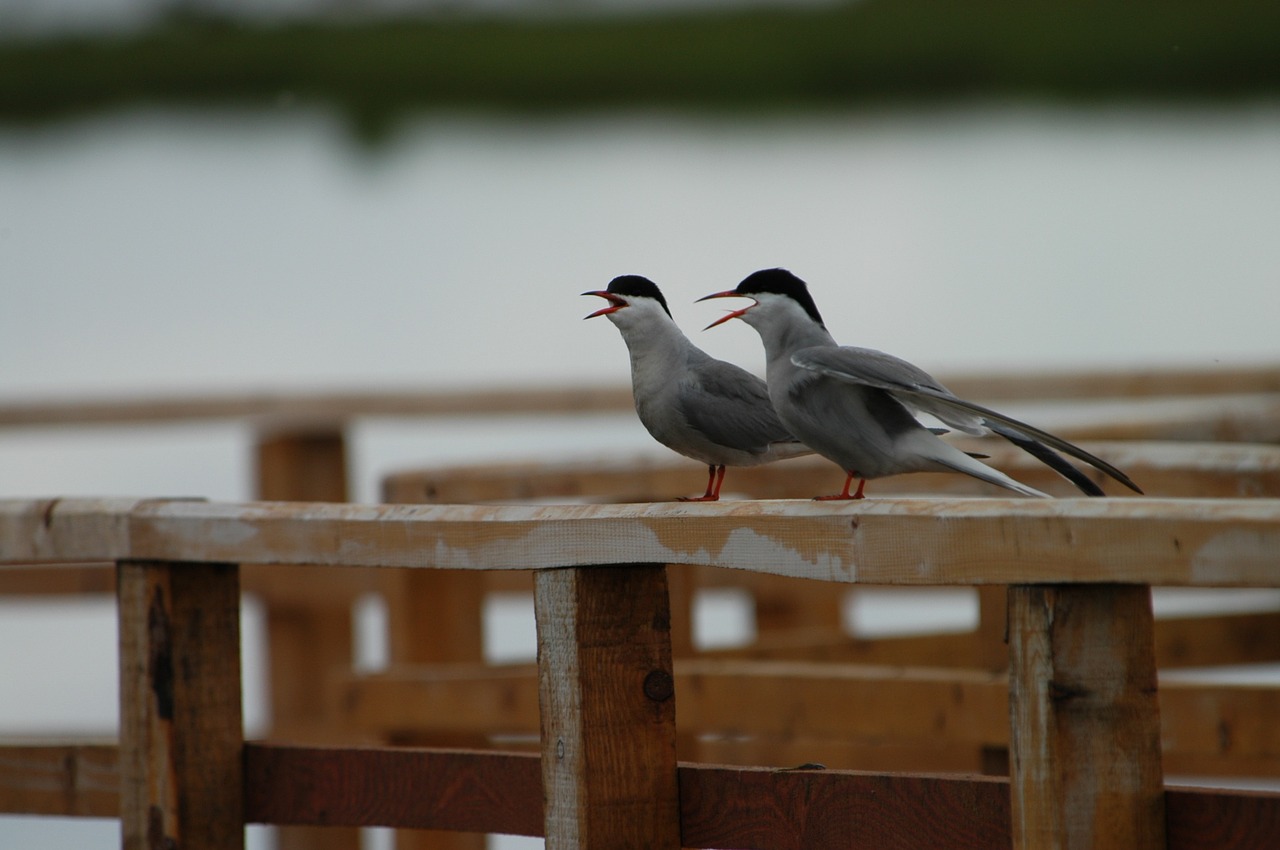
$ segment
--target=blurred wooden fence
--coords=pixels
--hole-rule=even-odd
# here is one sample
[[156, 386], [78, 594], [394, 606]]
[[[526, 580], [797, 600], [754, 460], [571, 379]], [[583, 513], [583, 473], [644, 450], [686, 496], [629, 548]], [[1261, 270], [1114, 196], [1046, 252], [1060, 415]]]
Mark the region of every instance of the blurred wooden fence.
[[[1044, 536], [1036, 550], [1032, 534], [996, 556], [992, 540], [935, 536], [976, 508], [963, 502], [912, 503], [886, 498], [836, 511], [808, 505], [712, 505], [708, 514], [791, 541], [807, 541], [812, 516], [885, 517], [851, 530], [855, 541], [877, 526], [874, 563], [890, 552], [929, 563], [964, 544], [974, 572], [920, 576], [920, 562], [846, 576], [780, 577], [792, 549], [771, 552], [770, 563], [725, 570], [686, 557], [659, 582], [669, 587], [673, 688], [680, 696], [679, 752], [680, 814], [685, 846], [848, 846], [864, 828], [896, 846], [1039, 846], [1014, 834], [1009, 785], [997, 779], [705, 767], [706, 762], [780, 766], [812, 761], [871, 769], [1007, 773], [1019, 757], [1018, 727], [1048, 729], [1040, 715], [1009, 725], [1020, 677], [1044, 674], [1055, 644], [1034, 643], [1037, 672], [1018, 671], [1017, 639], [1006, 645], [1005, 583], [1018, 585], [1027, 611], [1056, 610], [1034, 588], [1086, 582], [1082, 612], [1120, 603], [1136, 633], [1063, 637], [1084, 647], [1148, 637], [1153, 659], [1162, 668], [1280, 660], [1280, 612], [1149, 620], [1149, 602], [1114, 602], [1123, 587], [1171, 584], [1278, 586], [1273, 503], [1280, 487], [1280, 448], [1259, 444], [1280, 442], [1280, 369], [953, 379], [949, 384], [968, 397], [1052, 403], [1035, 419], [1077, 439], [1142, 440], [1090, 446], [1132, 473], [1152, 495], [1198, 501], [1059, 502], [1065, 512], [1030, 521]], [[482, 662], [479, 612], [487, 592], [534, 587], [530, 571], [453, 569], [408, 556], [419, 569], [369, 570], [364, 557], [337, 557], [321, 549], [270, 559], [227, 551], [241, 587], [266, 600], [273, 724], [268, 743], [243, 745], [246, 819], [330, 827], [281, 831], [284, 847], [354, 847], [358, 824], [535, 834], [556, 831], [541, 819], [537, 750], [545, 752], [547, 717], [538, 711], [539, 675], [536, 666], [490, 666]], [[604, 388], [576, 391], [298, 396], [0, 406], [0, 426], [29, 427], [230, 418], [257, 423], [257, 492], [263, 499], [341, 501], [347, 497], [347, 425], [368, 416], [557, 415], [630, 409], [629, 392]], [[1124, 778], [1130, 787], [1160, 788], [1160, 773], [1280, 778], [1276, 688], [1223, 685], [1167, 674], [1155, 729], [1164, 753], [1139, 758], [1148, 774]], [[552, 463], [407, 471], [387, 477], [383, 493], [390, 502], [613, 501], [664, 499], [700, 487], [701, 467], [675, 458]], [[4, 810], [99, 815], [116, 811], [116, 772], [143, 769], [116, 760], [113, 746], [71, 744], [12, 750], [0, 789]], [[840, 593], [837, 584], [940, 584], [975, 587], [982, 604], [974, 633], [857, 640], [840, 628]], [[1272, 561], [1247, 577], [1203, 573], [1204, 561], [1180, 552], [1185, 574], [1098, 571], [1098, 562], [1141, 561], [1161, 546], [1190, 546], [1188, 532], [1168, 524], [1186, 508], [1207, 522], [1242, 509], [1237, 497], [1255, 497]], [[1238, 808], [1235, 844], [1280, 833], [1271, 796], [1202, 791], [1155, 793], [1169, 805], [1168, 846], [1179, 846], [1188, 820], [1222, 829], [1226, 811]], [[31, 568], [14, 554], [0, 570], [0, 593], [115, 592], [117, 564], [153, 555], [58, 549], [57, 561], [99, 561], [79, 568]], [[746, 588], [756, 609], [756, 639], [745, 647], [695, 654], [690, 640], [693, 600], [699, 587]], [[829, 490], [838, 476], [822, 462], [802, 460], [731, 474], [730, 487], [753, 498], [798, 498]], [[388, 599], [392, 667], [361, 676], [350, 667], [352, 602], [370, 590]], [[920, 823], [889, 828], [913, 795], [978, 811], [982, 824], [939, 845]], [[584, 517], [626, 528], [701, 513], [691, 506], [524, 508], [541, 528], [545, 517]], [[106, 505], [41, 503], [49, 524], [75, 510], [75, 534], [157, 510], [219, 511], [220, 505]], [[909, 476], [877, 483], [872, 495], [978, 493], [960, 476]], [[264, 810], [260, 783], [291, 786], [311, 775], [326, 776], [336, 795]], [[996, 464], [1038, 487], [1069, 495], [1032, 462], [984, 444]], [[471, 834], [401, 833], [398, 846], [477, 847]], [[1024, 522], [1027, 503], [992, 498], [976, 504], [1002, 515], [982, 535]], [[495, 508], [496, 525], [476, 525], [465, 549], [508, 534], [513, 508]], [[334, 531], [333, 505], [302, 509], [308, 541]], [[480, 752], [314, 748], [354, 742], [481, 748]], [[398, 532], [380, 516], [361, 528], [377, 549]], [[1038, 827], [1078, 837], [1063, 813], [1041, 813]], [[12, 556], [15, 537], [37, 527], [9, 519], [1, 546]], [[369, 778], [373, 770], [381, 801], [335, 774]], [[204, 531], [227, 532], [238, 520], [207, 516]], [[1056, 765], [1081, 759], [1074, 750], [1039, 754]], [[460, 803], [421, 810], [436, 791]], [[154, 555], [162, 561], [210, 563], [206, 556]], [[429, 525], [432, 508], [395, 508]], [[595, 545], [606, 526], [583, 523], [583, 534]], [[1095, 796], [1059, 789], [1059, 804]], [[729, 838], [730, 821], [757, 834]], [[754, 793], [778, 807], [766, 818]], [[1214, 564], [1237, 555], [1208, 548]], [[1238, 544], [1239, 529], [1211, 537]], [[888, 808], [868, 813], [866, 793]], [[495, 786], [511, 789], [504, 801], [491, 800]], [[1028, 634], [1042, 634], [1051, 624], [1034, 622]], [[583, 801], [600, 791], [574, 787]], [[221, 506], [252, 513], [260, 506]]]
[[[12, 501], [0, 503], [0, 563], [112, 561], [119, 569], [121, 716], [118, 799], [97, 786], [94, 814], [120, 807], [126, 846], [238, 847], [245, 822], [406, 826], [547, 835], [548, 847], [822, 847], [876, 845], [907, 847], [1272, 847], [1280, 825], [1280, 793], [1168, 790], [1164, 788], [1150, 586], [1280, 587], [1280, 503], [1275, 500], [885, 500], [839, 505], [802, 502], [572, 506], [360, 506], [179, 501]], [[677, 765], [677, 713], [684, 695], [697, 690], [673, 666], [665, 564], [731, 569], [831, 583], [964, 586], [1014, 583], [1009, 592], [1009, 782], [983, 778]], [[533, 569], [538, 627], [539, 754], [245, 744], [241, 730], [238, 565], [394, 567], [408, 571]], [[6, 760], [5, 786], [32, 788], [30, 763], [74, 763], [79, 750], [23, 747]], [[86, 814], [77, 770], [43, 801], [45, 813]]]

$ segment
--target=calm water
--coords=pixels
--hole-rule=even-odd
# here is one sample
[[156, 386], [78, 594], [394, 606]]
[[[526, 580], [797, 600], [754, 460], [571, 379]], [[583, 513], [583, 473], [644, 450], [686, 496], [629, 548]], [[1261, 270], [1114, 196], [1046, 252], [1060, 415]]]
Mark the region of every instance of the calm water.
[[[837, 339], [890, 350], [933, 370], [1275, 361], [1280, 292], [1280, 106], [1212, 110], [1068, 110], [998, 105], [960, 110], [725, 120], [643, 114], [537, 121], [474, 115], [421, 118], [378, 152], [360, 151], [328, 114], [284, 105], [267, 113], [137, 112], [36, 131], [0, 130], [0, 401], [35, 396], [308, 387], [348, 388], [624, 381], [627, 358], [613, 327], [579, 321], [594, 306], [577, 294], [624, 272], [646, 273], [664, 287], [678, 321], [710, 351], [755, 369], [762, 367], [757, 336], [745, 326], [698, 332], [720, 309], [692, 301], [764, 266], [785, 265], [806, 277]], [[0, 497], [81, 494], [249, 496], [246, 431], [230, 425], [0, 435]], [[0, 678], [30, 688], [30, 701], [3, 707], [0, 728], [24, 733], [109, 729], [115, 720], [114, 622], [105, 604], [0, 605]], [[373, 422], [358, 429], [354, 459], [357, 497], [372, 500], [383, 471], [425, 462], [654, 448], [630, 416], [510, 424]], [[115, 844], [111, 823], [58, 825], [0, 818], [0, 846], [85, 847]], [[247, 611], [246, 713], [252, 725], [262, 716], [256, 611]], [[528, 644], [528, 622], [512, 608], [500, 612], [494, 651], [518, 655]], [[954, 599], [927, 612], [952, 611], [962, 625], [971, 614]], [[729, 634], [740, 627], [729, 604], [718, 621]], [[371, 631], [365, 638], [369, 664], [380, 652]]]

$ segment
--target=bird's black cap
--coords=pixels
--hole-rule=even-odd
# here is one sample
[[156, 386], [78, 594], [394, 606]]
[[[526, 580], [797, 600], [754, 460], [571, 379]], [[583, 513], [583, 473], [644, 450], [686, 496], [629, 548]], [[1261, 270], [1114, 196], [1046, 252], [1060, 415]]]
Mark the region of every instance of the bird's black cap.
[[747, 296], [763, 293], [769, 293], [787, 296], [796, 301], [816, 323], [826, 327], [804, 281], [786, 269], [775, 268], [757, 271], [745, 278], [734, 290], [737, 294]]
[[615, 294], [636, 297], [646, 297], [656, 300], [668, 314], [670, 318], [671, 313], [663, 295], [657, 286], [650, 280], [640, 275], [623, 275], [614, 278], [607, 287], [607, 291]]

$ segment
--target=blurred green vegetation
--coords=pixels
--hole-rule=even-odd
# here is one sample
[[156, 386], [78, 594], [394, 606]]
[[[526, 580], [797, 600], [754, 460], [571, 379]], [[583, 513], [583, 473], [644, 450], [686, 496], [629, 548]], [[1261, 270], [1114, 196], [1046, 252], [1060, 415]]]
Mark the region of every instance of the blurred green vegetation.
[[1280, 3], [1275, 0], [1132, 2], [993, 0], [868, 0], [846, 5], [544, 20], [446, 18], [349, 24], [317, 23], [256, 28], [223, 20], [173, 18], [145, 33], [114, 37], [0, 41], [0, 123], [28, 123], [135, 105], [207, 106], [321, 102], [341, 109], [364, 136], [376, 136], [406, 112], [439, 107], [538, 111], [650, 106], [707, 110], [844, 107], [872, 102], [1018, 97], [1079, 100], [1273, 98], [1280, 92]]

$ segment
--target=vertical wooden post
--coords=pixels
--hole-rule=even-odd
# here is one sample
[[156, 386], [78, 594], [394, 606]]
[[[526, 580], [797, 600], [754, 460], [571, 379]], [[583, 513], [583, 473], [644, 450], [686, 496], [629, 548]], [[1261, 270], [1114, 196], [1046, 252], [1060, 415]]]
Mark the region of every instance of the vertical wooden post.
[[178, 847], [188, 850], [235, 850], [244, 846], [243, 782], [238, 569], [235, 565], [120, 562], [118, 569], [120, 676], [120, 752], [122, 837], [125, 850]]
[[1007, 609], [1008, 599], [1008, 588], [1000, 585], [978, 586], [979, 620], [975, 636], [975, 655], [971, 663], [979, 669], [1002, 671], [1008, 668], [1009, 658], [1007, 637], [1008, 623]]
[[[484, 572], [470, 570], [393, 570], [397, 583], [393, 598], [388, 598], [391, 661], [398, 663], [482, 662], [483, 658], [483, 630]], [[487, 842], [485, 834], [401, 829], [395, 832], [395, 850], [484, 850]], [[396, 740], [395, 744], [483, 748], [489, 744], [487, 737], [481, 734], [415, 735]]]
[[[272, 736], [303, 741], [328, 740], [332, 725], [324, 700], [320, 698], [324, 675], [333, 668], [350, 668], [353, 657], [353, 599], [342, 594], [326, 604], [319, 604], [312, 598], [290, 601], [273, 595], [266, 607]], [[347, 491], [345, 447], [341, 428], [329, 430], [282, 431], [261, 437], [257, 446], [257, 487], [259, 499], [278, 501], [346, 501]], [[300, 583], [310, 567], [295, 568]]]
[[[271, 736], [291, 740], [332, 742], [335, 727], [328, 703], [322, 698], [325, 677], [332, 669], [349, 669], [353, 661], [353, 597], [340, 594], [321, 605], [313, 599], [291, 601], [274, 596], [266, 604], [267, 663], [271, 712]], [[260, 436], [256, 447], [257, 497], [264, 500], [344, 502], [348, 496], [345, 437], [341, 423], [321, 427], [313, 423], [291, 428], [278, 426]], [[288, 826], [277, 829], [279, 850], [351, 850], [360, 846], [358, 829]], [[301, 582], [313, 567], [271, 568], [293, 570]]]
[[1009, 588], [1012, 827], [1015, 848], [1164, 850], [1166, 839], [1152, 612], [1149, 587], [1103, 585], [1059, 586], [1030, 585]]
[[675, 709], [666, 572], [661, 565], [544, 570], [535, 575], [535, 586], [546, 842], [548, 850], [672, 850], [679, 848], [679, 808], [675, 746]]

